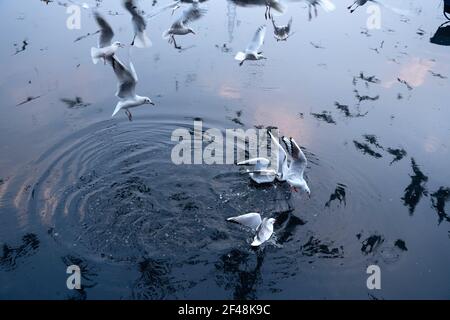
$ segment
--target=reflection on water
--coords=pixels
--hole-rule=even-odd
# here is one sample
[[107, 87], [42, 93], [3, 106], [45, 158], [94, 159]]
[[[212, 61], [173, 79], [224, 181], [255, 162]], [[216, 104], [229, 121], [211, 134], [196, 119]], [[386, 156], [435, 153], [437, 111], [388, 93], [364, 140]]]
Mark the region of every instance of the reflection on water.
[[[0, 83], [0, 213], [0, 298], [115, 299], [227, 298], [236, 299], [360, 298], [365, 299], [417, 298], [448, 298], [448, 279], [450, 235], [450, 201], [448, 100], [450, 27], [437, 7], [439, 2], [393, 1], [381, 7], [382, 29], [368, 29], [366, 9], [349, 13], [350, 0], [343, 3], [310, 0], [274, 1], [240, 0], [194, 1], [129, 1], [137, 7], [125, 9], [119, 1], [91, 1], [90, 6], [105, 16], [115, 32], [114, 39], [130, 45], [133, 37], [145, 45], [144, 31], [154, 46], [140, 49], [119, 48], [115, 56], [127, 66], [131, 60], [139, 76], [138, 90], [153, 98], [157, 108], [137, 108], [130, 123], [124, 117], [110, 118], [116, 104], [116, 80], [113, 65], [93, 64], [89, 53], [101, 36], [91, 10], [81, 10], [81, 29], [65, 29], [68, 1], [1, 2], [3, 38], [0, 52], [2, 68]], [[282, 135], [291, 136], [301, 145], [309, 161], [305, 176], [311, 191], [311, 200], [280, 182], [258, 186], [236, 165], [175, 165], [170, 161], [173, 129], [185, 128], [192, 132], [193, 121], [203, 121], [204, 132], [209, 128], [225, 129], [280, 128]], [[226, 218], [254, 211], [276, 219], [273, 238], [258, 249], [250, 248], [253, 234], [226, 222]], [[241, 69], [233, 58], [251, 42], [256, 30], [265, 24], [267, 34], [261, 47], [269, 60], [248, 61]], [[381, 265], [384, 289], [376, 292], [366, 290], [366, 267], [371, 264]], [[81, 268], [82, 290], [65, 291], [66, 267], [75, 264]], [[148, 18], [145, 25], [139, 23], [140, 17]], [[367, 8], [371, 1], [358, 1]], [[26, 283], [32, 277], [36, 286]]]

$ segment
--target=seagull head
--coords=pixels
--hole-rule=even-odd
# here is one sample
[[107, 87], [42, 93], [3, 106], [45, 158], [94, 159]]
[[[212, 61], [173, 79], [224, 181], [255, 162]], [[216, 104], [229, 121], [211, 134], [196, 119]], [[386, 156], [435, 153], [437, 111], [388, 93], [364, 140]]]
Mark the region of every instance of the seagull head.
[[126, 46], [124, 45], [120, 42], [119, 41], [115, 41], [112, 45], [117, 48], [123, 48]]
[[310, 189], [308, 185], [304, 179], [298, 180], [300, 179], [297, 179], [293, 180], [288, 180], [289, 183], [295, 192], [297, 192], [297, 188], [304, 192], [309, 196], [307, 197], [311, 197], [311, 194]]
[[153, 103], [151, 99], [147, 97], [144, 98], [144, 103], [146, 104], [150, 104], [154, 106], [156, 104], [154, 103]]

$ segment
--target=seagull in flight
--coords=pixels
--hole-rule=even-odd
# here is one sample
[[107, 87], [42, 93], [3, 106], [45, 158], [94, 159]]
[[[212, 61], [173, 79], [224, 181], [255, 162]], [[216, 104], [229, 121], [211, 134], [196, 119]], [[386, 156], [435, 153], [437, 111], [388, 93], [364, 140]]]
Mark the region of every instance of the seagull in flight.
[[279, 26], [277, 26], [274, 19], [272, 17], [272, 22], [274, 30], [274, 36], [277, 41], [285, 41], [289, 38], [291, 30], [292, 22], [292, 16], [287, 25]]
[[[292, 137], [288, 138], [283, 135], [282, 140], [286, 148], [287, 154], [290, 158], [289, 164], [287, 166], [283, 166], [284, 171], [282, 176], [285, 180], [293, 189], [296, 193], [298, 188], [309, 195], [311, 194], [310, 189], [304, 177], [304, 173], [307, 166], [307, 159], [305, 155], [294, 139]], [[273, 141], [277, 143], [279, 141]]]
[[316, 17], [318, 16], [318, 12], [317, 7], [319, 6], [323, 8], [326, 12], [330, 12], [335, 10], [336, 8], [335, 4], [329, 0], [292, 0], [290, 1], [299, 2], [305, 2], [308, 6], [308, 16], [310, 21], [312, 18], [312, 11], [314, 8], [314, 12]]
[[135, 3], [135, 0], [124, 0], [124, 6], [127, 11], [131, 14], [132, 18], [132, 22], [134, 30], [134, 36], [131, 45], [139, 48], [143, 48], [150, 47], [152, 44], [145, 31], [147, 26], [147, 22], [143, 15], [139, 12], [138, 8]]
[[262, 53], [261, 48], [264, 42], [266, 31], [266, 26], [264, 25], [258, 28], [252, 40], [248, 45], [244, 52], [238, 52], [235, 57], [235, 61], [236, 60], [240, 61], [240, 66], [243, 66], [244, 61], [249, 60], [256, 60], [267, 59]]
[[267, 218], [261, 219], [261, 215], [258, 213], [249, 213], [242, 215], [228, 218], [227, 221], [234, 222], [238, 223], [250, 228], [256, 232], [253, 242], [252, 241], [251, 246], [255, 247], [259, 246], [268, 240], [269, 240], [273, 233], [273, 227], [276, 220], [273, 218]]
[[239, 6], [243, 7], [256, 6], [263, 6], [263, 4], [266, 8], [265, 13], [265, 19], [271, 19], [272, 17], [272, 9], [282, 14], [285, 12], [285, 6], [279, 1], [281, 0], [228, 0]]
[[112, 66], [116, 76], [118, 80], [118, 87], [116, 95], [120, 100], [117, 104], [112, 115], [113, 118], [120, 110], [124, 109], [129, 120], [132, 121], [132, 115], [129, 109], [137, 107], [142, 105], [147, 104], [155, 105], [149, 97], [141, 96], [137, 95], [135, 91], [138, 78], [132, 62], [129, 63], [129, 67], [127, 67], [117, 58], [114, 56], [110, 59], [112, 59]]
[[402, 9], [394, 7], [384, 1], [380, 0], [355, 0], [354, 3], [347, 8], [352, 14], [358, 7], [363, 6], [368, 2], [372, 2], [379, 5], [384, 7], [400, 15], [409, 16], [412, 14], [409, 10]]
[[181, 47], [177, 45], [175, 38], [176, 35], [186, 35], [190, 33], [195, 34], [194, 30], [187, 25], [194, 21], [199, 19], [206, 13], [206, 9], [199, 6], [198, 0], [196, 0], [190, 5], [188, 9], [186, 9], [178, 19], [172, 24], [170, 28], [163, 33], [163, 38], [169, 40], [169, 43], [173, 43], [176, 49], [181, 49]]
[[98, 12], [94, 12], [94, 16], [96, 21], [100, 28], [100, 34], [98, 42], [98, 48], [92, 47], [91, 50], [91, 57], [94, 64], [97, 64], [100, 59], [103, 59], [105, 64], [108, 60], [112, 61], [111, 59], [119, 48], [124, 47], [121, 43], [117, 41], [112, 43], [112, 40], [114, 36], [113, 30], [109, 24]]

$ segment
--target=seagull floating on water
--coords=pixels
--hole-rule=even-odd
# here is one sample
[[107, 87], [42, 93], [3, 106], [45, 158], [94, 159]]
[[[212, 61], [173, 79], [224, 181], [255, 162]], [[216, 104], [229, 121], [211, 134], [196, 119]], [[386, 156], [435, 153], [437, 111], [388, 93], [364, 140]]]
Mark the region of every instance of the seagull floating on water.
[[235, 222], [243, 225], [250, 228], [256, 232], [254, 239], [251, 245], [255, 247], [260, 245], [270, 239], [273, 233], [273, 226], [276, 221], [274, 218], [267, 218], [261, 219], [261, 215], [258, 213], [249, 213], [242, 215], [228, 218], [227, 221]]
[[134, 0], [124, 0], [124, 5], [126, 9], [132, 16], [132, 22], [134, 30], [134, 36], [131, 45], [139, 48], [143, 48], [150, 47], [152, 44], [145, 31], [147, 26], [147, 23], [143, 15], [139, 11], [136, 5]]
[[235, 61], [236, 60], [240, 61], [240, 66], [243, 66], [244, 61], [249, 60], [255, 60], [268, 59], [262, 55], [262, 51], [260, 51], [262, 46], [264, 42], [266, 31], [266, 26], [264, 25], [258, 28], [252, 40], [248, 45], [244, 52], [238, 52], [235, 57]]
[[179, 18], [172, 24], [170, 28], [163, 33], [163, 38], [169, 40], [169, 43], [173, 43], [176, 49], [180, 49], [182, 48], [176, 44], [175, 35], [186, 35], [190, 33], [195, 34], [194, 30], [187, 25], [194, 21], [199, 19], [206, 13], [206, 9], [199, 6], [198, 0], [194, 0], [189, 8], [185, 10]]
[[289, 38], [292, 24], [292, 16], [287, 25], [277, 26], [273, 18], [272, 17], [272, 22], [274, 29], [274, 35], [276, 40], [279, 41], [285, 41]]
[[112, 63], [113, 69], [119, 81], [116, 96], [120, 98], [120, 100], [117, 104], [112, 116], [113, 118], [120, 110], [124, 109], [127, 116], [130, 121], [132, 120], [132, 116], [129, 109], [137, 107], [142, 105], [147, 104], [155, 105], [149, 97], [141, 96], [137, 95], [135, 91], [138, 78], [132, 62], [129, 63], [129, 69], [119, 60], [114, 56], [110, 59], [112, 59]]
[[94, 12], [94, 16], [96, 21], [100, 28], [100, 36], [98, 42], [98, 48], [92, 47], [91, 50], [91, 55], [93, 63], [97, 64], [100, 59], [103, 59], [105, 64], [109, 59], [111, 62], [111, 59], [119, 48], [124, 47], [119, 41], [112, 43], [112, 40], [114, 36], [113, 30], [106, 20], [97, 12]]
[[281, 139], [286, 147], [287, 152], [284, 149], [276, 138], [269, 132], [273, 144], [277, 149], [277, 163], [273, 165], [269, 159], [262, 157], [251, 159], [237, 163], [237, 165], [254, 165], [254, 170], [247, 170], [252, 180], [259, 184], [272, 182], [276, 179], [279, 181], [286, 181], [293, 189], [296, 193], [298, 188], [310, 195], [310, 189], [304, 177], [304, 172], [307, 166], [307, 159], [303, 152], [293, 138], [282, 137]]

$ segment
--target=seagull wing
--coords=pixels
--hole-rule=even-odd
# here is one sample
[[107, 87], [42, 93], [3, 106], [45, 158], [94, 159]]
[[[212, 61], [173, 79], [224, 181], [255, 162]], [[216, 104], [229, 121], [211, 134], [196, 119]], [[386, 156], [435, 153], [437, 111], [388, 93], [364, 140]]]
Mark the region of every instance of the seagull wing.
[[[292, 162], [290, 168], [290, 170], [298, 171], [302, 175], [307, 166], [307, 159], [301, 148], [298, 145], [293, 138], [289, 138], [291, 149]], [[283, 137], [285, 138], [283, 141], [287, 140], [287, 138]]]
[[248, 227], [256, 231], [261, 224], [262, 221], [259, 213], [248, 213], [243, 215], [228, 218], [227, 221], [237, 222], [238, 223]]
[[266, 26], [264, 25], [258, 28], [252, 40], [247, 47], [246, 52], [257, 53], [258, 53], [260, 49], [264, 42], [266, 31]]
[[259, 157], [257, 158], [255, 158], [239, 162], [237, 165], [255, 165], [255, 170], [263, 170], [267, 169], [271, 161], [265, 158]]
[[199, 3], [193, 3], [190, 7], [183, 12], [181, 16], [178, 20], [177, 22], [182, 24], [183, 25], [190, 23], [199, 19], [205, 15], [207, 11], [205, 8], [201, 8], [198, 4]]
[[258, 246], [270, 239], [273, 233], [273, 225], [268, 218], [264, 218], [261, 223], [257, 230], [256, 234], [252, 243], [251, 246]]
[[280, 175], [283, 176], [284, 176], [287, 170], [287, 156], [286, 152], [280, 144], [277, 138], [275, 138], [269, 131], [269, 134], [274, 144], [277, 148], [278, 149], [278, 153], [277, 158], [278, 156], [278, 161], [277, 172], [282, 174]]
[[174, 10], [180, 4], [181, 0], [177, 0], [179, 1], [176, 1], [167, 5], [163, 5], [153, 10], [146, 16], [147, 20], [149, 20], [170, 9]]
[[94, 15], [96, 21], [100, 28], [100, 35], [98, 43], [98, 47], [101, 48], [106, 47], [111, 45], [112, 40], [114, 36], [114, 33], [111, 27], [107, 21], [97, 12], [95, 12]]
[[291, 17], [287, 25], [287, 33], [291, 33], [290, 32], [292, 26], [293, 18]]
[[118, 79], [118, 88], [116, 96], [123, 99], [131, 98], [135, 97], [135, 89], [138, 79], [133, 65], [130, 61], [130, 70], [116, 57], [114, 55], [111, 59], [111, 63], [114, 71]]
[[124, 0], [124, 5], [127, 11], [132, 15], [132, 19], [134, 26], [136, 32], [141, 32], [145, 31], [147, 25], [144, 17], [138, 12], [137, 7], [134, 0]]

